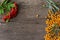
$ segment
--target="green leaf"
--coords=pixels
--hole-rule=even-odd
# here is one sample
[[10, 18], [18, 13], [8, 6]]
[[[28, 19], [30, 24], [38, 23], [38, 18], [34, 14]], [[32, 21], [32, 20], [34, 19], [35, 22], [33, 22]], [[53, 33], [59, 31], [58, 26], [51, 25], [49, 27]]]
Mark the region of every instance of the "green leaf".
[[4, 9], [1, 5], [0, 8], [0, 14], [4, 14]]
[[4, 14], [4, 10], [1, 9], [0, 12], [0, 14]]
[[5, 10], [6, 12], [10, 11], [10, 7], [9, 6], [5, 6]]
[[3, 14], [2, 9], [1, 10], [1, 14]]
[[[2, 5], [0, 5], [0, 14], [3, 14], [4, 13], [4, 9], [5, 9], [6, 12], [9, 12], [11, 10], [12, 7], [15, 7], [13, 2], [8, 2], [8, 0], [4, 0], [4, 2], [2, 3]], [[3, 9], [4, 8], [4, 9]]]
[[9, 0], [5, 0], [0, 4], [2, 5], [6, 5], [7, 4]]
[[9, 3], [5, 6], [7, 12], [10, 11], [12, 7], [15, 7], [13, 3], [11, 2]]
[[0, 13], [1, 15], [1, 11], [0, 9]]
[[11, 2], [7, 4], [7, 6], [14, 7], [14, 4]]
[[9, 2], [8, 4], [13, 4], [13, 2]]
[[4, 14], [4, 10], [3, 9], [1, 10], [2, 14]]
[[8, 6], [8, 10], [10, 10], [10, 6]]
[[6, 4], [7, 4], [8, 0], [7, 0], [3, 3]]

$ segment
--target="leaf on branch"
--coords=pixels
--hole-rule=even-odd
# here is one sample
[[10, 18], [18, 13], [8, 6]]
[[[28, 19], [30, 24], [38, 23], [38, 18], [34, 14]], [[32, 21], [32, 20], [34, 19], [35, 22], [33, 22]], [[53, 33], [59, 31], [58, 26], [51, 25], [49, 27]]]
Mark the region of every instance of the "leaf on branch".
[[0, 8], [0, 14], [4, 14], [4, 9], [1, 5]]
[[5, 5], [2, 6], [4, 7], [6, 12], [10, 11], [12, 7], [15, 7], [13, 3], [11, 2], [10, 2]]

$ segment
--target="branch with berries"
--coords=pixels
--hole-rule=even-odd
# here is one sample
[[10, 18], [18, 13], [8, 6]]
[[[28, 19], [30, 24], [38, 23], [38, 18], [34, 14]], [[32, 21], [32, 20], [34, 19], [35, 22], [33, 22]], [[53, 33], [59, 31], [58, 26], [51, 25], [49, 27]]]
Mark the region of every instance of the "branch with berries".
[[47, 18], [46, 22], [47, 26], [45, 29], [46, 33], [45, 37], [44, 35], [45, 40], [60, 40], [60, 6], [59, 8], [60, 5], [52, 0], [46, 0], [48, 4], [47, 7], [48, 5], [48, 16], [45, 18]]
[[[2, 18], [3, 21], [5, 22], [9, 22], [10, 20], [10, 19], [14, 18], [17, 14], [18, 7], [16, 2], [11, 2], [8, 0], [4, 0], [0, 5], [0, 15], [1, 15], [5, 14]], [[6, 13], [7, 13], [8, 14], [6, 14]]]

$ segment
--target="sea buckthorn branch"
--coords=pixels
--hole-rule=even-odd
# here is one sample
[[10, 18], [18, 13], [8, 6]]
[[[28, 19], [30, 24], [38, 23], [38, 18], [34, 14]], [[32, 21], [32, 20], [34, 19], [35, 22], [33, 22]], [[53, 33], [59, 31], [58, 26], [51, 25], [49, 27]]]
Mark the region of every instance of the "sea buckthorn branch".
[[[49, 12], [48, 17], [46, 21], [47, 27], [45, 29], [46, 30], [45, 40], [48, 40], [49, 39], [49, 40], [58, 40], [59, 39], [60, 40], [59, 36], [60, 37], [60, 13], [58, 12], [55, 13], [54, 15], [53, 13], [51, 14]], [[50, 38], [46, 36], [48, 34], [50, 35]], [[56, 37], [54, 38], [54, 37]], [[53, 35], [52, 35], [53, 34]], [[53, 37], [52, 37], [53, 36]], [[47, 38], [46, 37], [47, 37]]]
[[48, 15], [47, 18], [46, 22], [47, 26], [45, 29], [46, 31], [46, 35], [44, 36], [45, 40], [60, 40], [60, 10], [58, 6], [56, 6], [57, 4], [51, 0], [47, 0], [47, 1], [49, 5]]
[[9, 11], [7, 15], [3, 15], [5, 16], [2, 18], [4, 22], [7, 21], [5, 22], [11, 21], [9, 20], [17, 15], [17, 3], [15, 1], [14, 4], [15, 7], [11, 8], [11, 9], [10, 13]]
[[[0, 15], [6, 14], [3, 16], [2, 20], [5, 22], [9, 22], [11, 18], [14, 18], [17, 14], [18, 6], [17, 8], [17, 3], [15, 2], [11, 2], [8, 0], [4, 0], [0, 5]], [[4, 13], [6, 12], [7, 14]]]

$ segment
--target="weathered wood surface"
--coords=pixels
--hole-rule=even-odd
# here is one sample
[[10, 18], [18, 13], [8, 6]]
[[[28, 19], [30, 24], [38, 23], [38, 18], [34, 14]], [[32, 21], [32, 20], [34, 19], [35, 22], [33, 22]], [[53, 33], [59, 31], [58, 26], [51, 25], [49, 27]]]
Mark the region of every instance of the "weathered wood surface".
[[[46, 21], [45, 17], [47, 14], [47, 9], [46, 8], [42, 8], [41, 5], [42, 2], [46, 0], [13, 0], [11, 1], [16, 1], [19, 5], [19, 9], [17, 17], [11, 20], [11, 22], [7, 23], [3, 23], [0, 19], [0, 40], [44, 40], [45, 30], [46, 24], [45, 23], [45, 19]], [[39, 19], [36, 19], [35, 16], [37, 14], [41, 15], [39, 17]], [[1, 18], [1, 17], [0, 16], [0, 18]]]

